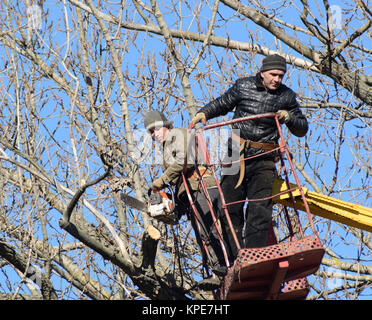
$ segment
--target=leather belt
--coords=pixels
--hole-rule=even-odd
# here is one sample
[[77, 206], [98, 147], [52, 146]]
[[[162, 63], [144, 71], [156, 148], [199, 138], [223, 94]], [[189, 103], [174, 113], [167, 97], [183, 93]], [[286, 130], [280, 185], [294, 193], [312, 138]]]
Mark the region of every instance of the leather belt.
[[241, 147], [240, 149], [242, 149], [242, 145], [244, 147], [257, 149], [272, 150], [278, 147], [278, 144], [272, 143], [267, 143], [257, 142], [249, 140], [247, 140], [236, 135], [237, 134], [232, 133], [232, 139], [238, 142], [240, 142], [239, 143]]
[[244, 150], [246, 148], [262, 149], [267, 150], [272, 150], [278, 147], [278, 145], [274, 143], [267, 143], [257, 142], [249, 140], [247, 140], [238, 136], [233, 133], [232, 134], [232, 139], [240, 143], [240, 174], [239, 179], [234, 189], [238, 188], [241, 184], [244, 178], [245, 172]]

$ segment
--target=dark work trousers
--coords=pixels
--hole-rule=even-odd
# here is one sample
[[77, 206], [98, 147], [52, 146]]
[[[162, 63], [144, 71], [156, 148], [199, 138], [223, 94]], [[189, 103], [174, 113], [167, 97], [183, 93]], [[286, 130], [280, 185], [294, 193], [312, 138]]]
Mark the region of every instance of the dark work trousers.
[[[209, 268], [212, 269], [218, 266], [224, 266], [226, 265], [220, 240], [220, 237], [217, 229], [220, 222], [214, 223], [208, 202], [203, 191], [201, 189], [196, 191], [192, 191], [191, 195], [195, 205], [196, 213], [189, 204], [186, 194], [184, 194], [180, 197], [183, 202], [188, 204], [188, 211], [192, 226], [194, 230], [197, 242], [203, 255], [203, 259], [207, 262]], [[219, 211], [218, 207], [219, 201], [219, 194], [217, 188], [209, 188], [208, 190], [215, 218], [217, 218]], [[204, 247], [205, 244], [206, 250]]]
[[[268, 230], [272, 219], [272, 210], [273, 204], [271, 199], [267, 199], [260, 201], [253, 200], [265, 198], [272, 196], [272, 188], [276, 171], [274, 160], [269, 160], [251, 159], [245, 161], [245, 166], [244, 179], [239, 187], [235, 188], [239, 178], [239, 173], [232, 175], [223, 175], [221, 179], [221, 186], [226, 204], [247, 199], [249, 203], [241, 202], [236, 204], [228, 205], [227, 208], [231, 221], [240, 244], [241, 248], [249, 248], [262, 247], [267, 245]], [[222, 220], [224, 235], [228, 242], [227, 246], [229, 259], [232, 263], [235, 259], [237, 255], [237, 248], [228, 224], [225, 214], [222, 214]]]

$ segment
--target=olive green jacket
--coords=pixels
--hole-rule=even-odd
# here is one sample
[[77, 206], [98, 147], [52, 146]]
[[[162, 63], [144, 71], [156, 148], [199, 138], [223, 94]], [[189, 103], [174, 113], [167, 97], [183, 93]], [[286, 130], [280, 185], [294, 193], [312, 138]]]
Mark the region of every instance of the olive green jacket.
[[[201, 187], [200, 180], [195, 172], [194, 175], [195, 167], [195, 135], [184, 128], [176, 128], [172, 129], [169, 129], [166, 139], [163, 144], [163, 173], [161, 177], [164, 183], [176, 187], [177, 196], [179, 197], [181, 193], [185, 191], [185, 187], [182, 180], [182, 173], [185, 169], [185, 176], [187, 179], [189, 188], [192, 190], [197, 190]], [[210, 169], [206, 171], [206, 166], [202, 165], [201, 154], [197, 158], [198, 167], [200, 172], [203, 173], [203, 179], [207, 187], [208, 188], [216, 186], [215, 179], [211, 174]]]

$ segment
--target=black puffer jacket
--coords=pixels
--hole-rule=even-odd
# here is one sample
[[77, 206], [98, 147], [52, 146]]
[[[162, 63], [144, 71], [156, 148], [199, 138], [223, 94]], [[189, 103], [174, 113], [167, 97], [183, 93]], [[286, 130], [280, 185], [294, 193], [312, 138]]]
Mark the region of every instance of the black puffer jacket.
[[[284, 85], [275, 91], [267, 91], [263, 85], [259, 72], [256, 76], [242, 78], [237, 80], [223, 95], [210, 102], [197, 112], [203, 112], [206, 116], [207, 120], [227, 114], [235, 109], [234, 115], [234, 119], [282, 110], [287, 110], [290, 114], [290, 121], [286, 124], [291, 133], [299, 137], [306, 135], [308, 128], [308, 124], [306, 119], [299, 108], [299, 104], [296, 100], [296, 95], [291, 89]], [[270, 118], [263, 118], [250, 120], [232, 124], [233, 129], [240, 129], [240, 134], [242, 138], [253, 141], [260, 142], [278, 142], [279, 135], [274, 118]], [[258, 150], [250, 150], [249, 155], [258, 153]]]

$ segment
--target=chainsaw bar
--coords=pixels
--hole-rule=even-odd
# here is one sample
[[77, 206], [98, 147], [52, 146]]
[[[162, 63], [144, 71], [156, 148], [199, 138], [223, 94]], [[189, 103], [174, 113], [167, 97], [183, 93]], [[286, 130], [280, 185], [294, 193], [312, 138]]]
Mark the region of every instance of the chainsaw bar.
[[148, 208], [147, 204], [127, 194], [123, 193], [121, 193], [121, 198], [125, 204], [132, 208], [148, 213]]

